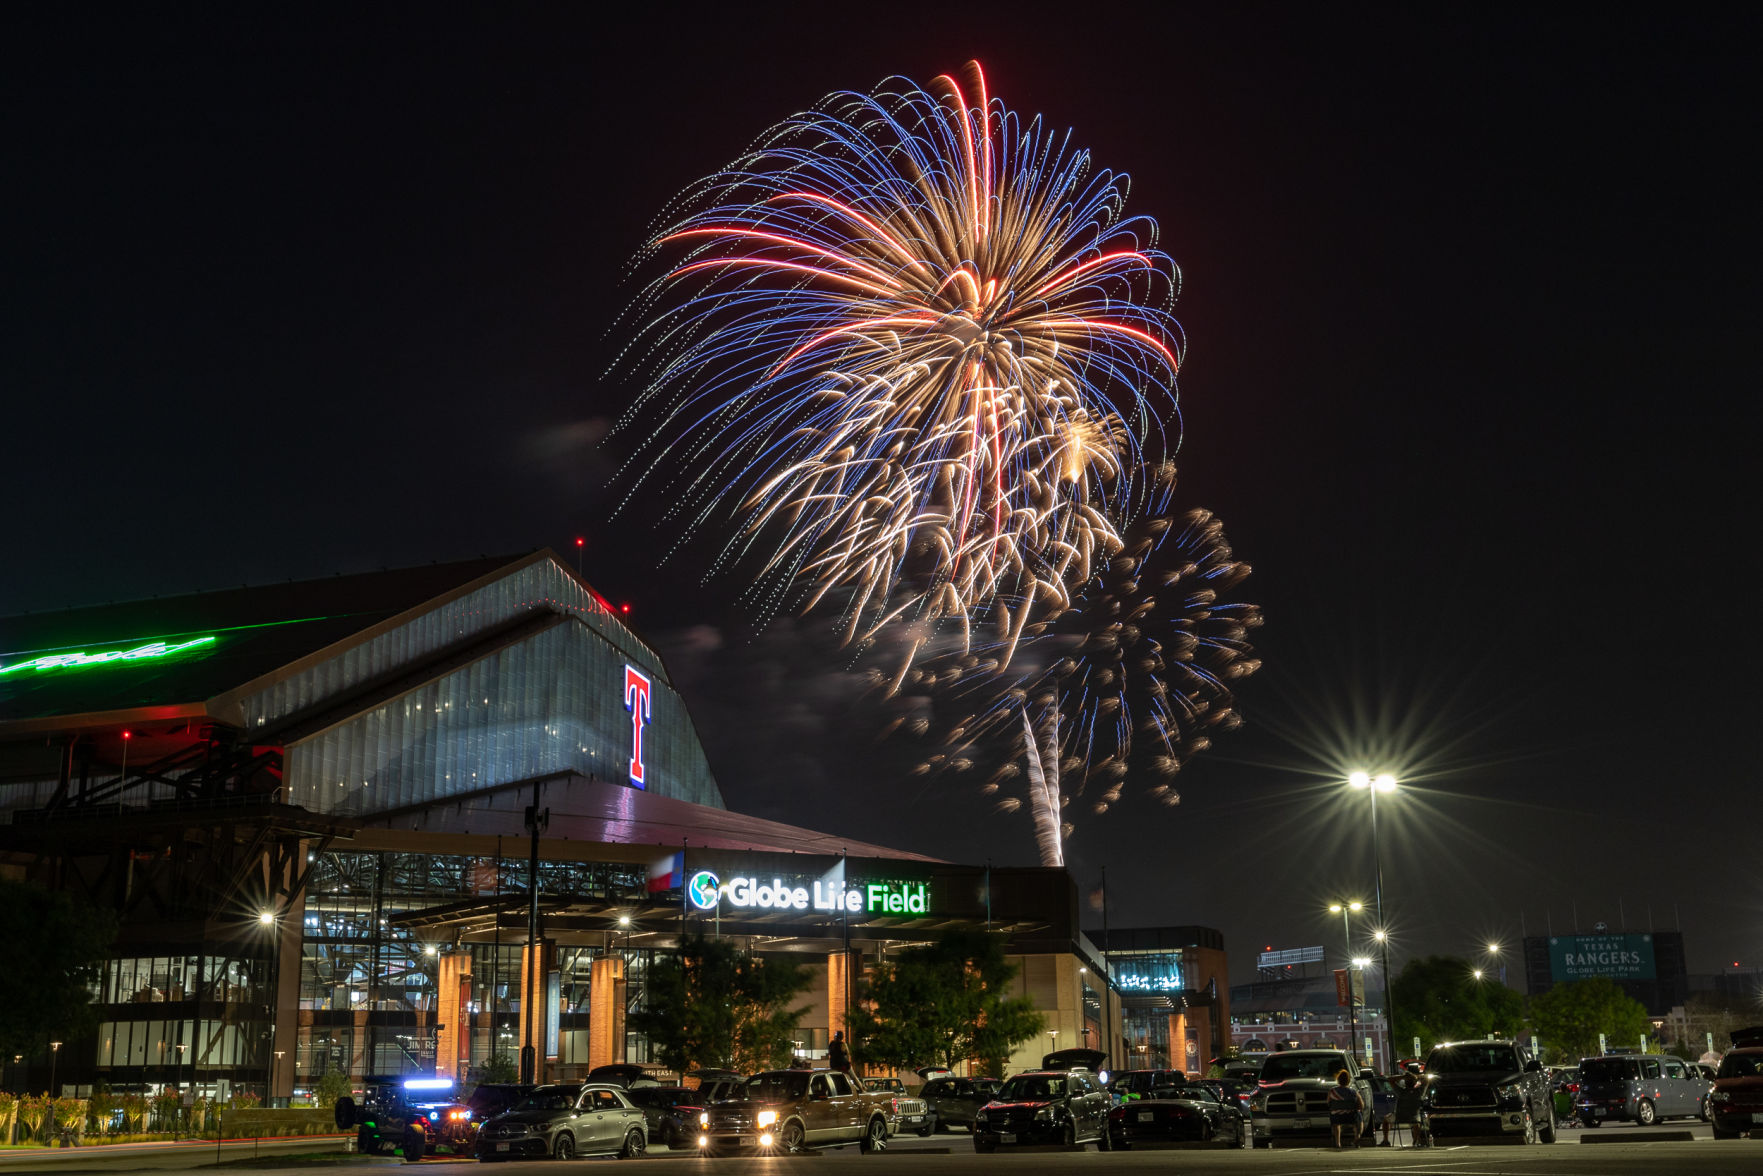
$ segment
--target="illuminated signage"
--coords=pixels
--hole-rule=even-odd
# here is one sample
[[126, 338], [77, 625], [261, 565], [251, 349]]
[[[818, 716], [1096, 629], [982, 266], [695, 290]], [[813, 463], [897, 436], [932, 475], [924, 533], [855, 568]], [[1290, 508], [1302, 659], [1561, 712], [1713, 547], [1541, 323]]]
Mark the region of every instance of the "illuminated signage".
[[632, 716], [632, 750], [629, 765], [629, 777], [631, 784], [640, 789], [646, 788], [646, 768], [644, 760], [644, 730], [652, 718], [651, 698], [652, 685], [649, 677], [628, 664], [625, 666], [624, 705]]
[[1160, 992], [1179, 991], [1184, 988], [1180, 976], [1162, 976], [1154, 977], [1129, 974], [1120, 976], [1117, 981], [1117, 987], [1124, 990], [1135, 991]]
[[1551, 978], [1554, 982], [1568, 982], [1595, 977], [1617, 980], [1650, 980], [1658, 977], [1651, 934], [1606, 934], [1550, 937], [1548, 944]]
[[699, 911], [713, 911], [723, 904], [735, 910], [817, 911], [877, 915], [922, 915], [928, 913], [928, 887], [926, 883], [889, 881], [845, 883], [821, 879], [797, 886], [778, 878], [736, 877], [724, 883], [712, 871], [700, 870], [693, 875], [687, 884], [687, 900]]
[[159, 640], [131, 648], [88, 653], [83, 651], [52, 654], [0, 667], [0, 676], [27, 669], [44, 670], [163, 658], [212, 643], [217, 639], [213, 636], [204, 636], [177, 643]]

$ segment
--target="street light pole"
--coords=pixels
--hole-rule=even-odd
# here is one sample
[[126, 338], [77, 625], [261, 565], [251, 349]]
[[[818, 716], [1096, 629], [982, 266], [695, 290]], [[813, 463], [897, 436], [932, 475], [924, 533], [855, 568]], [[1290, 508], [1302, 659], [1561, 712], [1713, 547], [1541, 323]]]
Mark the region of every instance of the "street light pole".
[[55, 1076], [59, 1050], [63, 1043], [59, 1041], [53, 1041], [50, 1043], [52, 1050], [52, 1061], [50, 1081], [48, 1091], [52, 1105], [56, 1097], [55, 1091], [56, 1087]]
[[1379, 792], [1394, 792], [1398, 786], [1396, 777], [1386, 772], [1373, 777], [1364, 772], [1354, 772], [1349, 778], [1350, 785], [1356, 788], [1366, 788], [1370, 794], [1374, 858], [1375, 898], [1379, 926], [1377, 936], [1380, 947], [1380, 966], [1384, 989], [1383, 1013], [1385, 1022], [1385, 1065], [1394, 1065], [1394, 1043], [1393, 979], [1389, 967], [1387, 926], [1382, 899], [1381, 859], [1377, 817], [1377, 796]]
[[1347, 1004], [1349, 1011], [1349, 1025], [1350, 1033], [1348, 1055], [1353, 1056], [1357, 1049], [1357, 1029], [1353, 982], [1354, 958], [1351, 948], [1349, 913], [1361, 911], [1363, 906], [1361, 902], [1343, 902], [1330, 903], [1329, 913], [1339, 913], [1343, 920], [1343, 942], [1345, 953], [1347, 988]]

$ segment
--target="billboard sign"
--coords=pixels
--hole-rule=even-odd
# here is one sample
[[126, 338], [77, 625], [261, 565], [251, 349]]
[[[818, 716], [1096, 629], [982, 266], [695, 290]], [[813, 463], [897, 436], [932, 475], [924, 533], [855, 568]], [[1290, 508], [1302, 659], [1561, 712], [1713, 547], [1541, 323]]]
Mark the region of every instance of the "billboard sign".
[[1657, 978], [1652, 938], [1651, 934], [1604, 934], [1598, 935], [1553, 936], [1548, 941], [1551, 981], [1561, 983], [1596, 977], [1618, 980], [1652, 980]]

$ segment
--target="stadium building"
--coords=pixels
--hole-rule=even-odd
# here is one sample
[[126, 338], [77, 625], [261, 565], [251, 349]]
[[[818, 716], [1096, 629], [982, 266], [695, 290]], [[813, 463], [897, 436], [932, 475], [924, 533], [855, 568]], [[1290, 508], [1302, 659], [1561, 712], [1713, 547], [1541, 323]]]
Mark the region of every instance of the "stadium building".
[[[1079, 929], [1076, 887], [1064, 870], [965, 866], [730, 812], [663, 661], [582, 578], [547, 550], [537, 554], [0, 618], [0, 871], [79, 894], [120, 914], [121, 935], [96, 989], [102, 1025], [92, 1040], [66, 1042], [53, 1062], [59, 1090], [174, 1088], [222, 1097], [244, 1090], [283, 1100], [325, 1074], [451, 1073], [531, 1048], [541, 1079], [579, 1078], [597, 1064], [650, 1061], [647, 1042], [625, 1028], [655, 957], [690, 926], [813, 965], [817, 979], [797, 1030], [801, 1053], [819, 1055], [865, 970], [893, 950], [955, 927], [999, 930], [1059, 1046], [1091, 1044], [1124, 1058], [1124, 1021], [1100, 954]], [[11, 1088], [46, 1089], [52, 1061], [46, 1051], [10, 1068]], [[1023, 1044], [1012, 1066], [1035, 1063], [1051, 1038]]]

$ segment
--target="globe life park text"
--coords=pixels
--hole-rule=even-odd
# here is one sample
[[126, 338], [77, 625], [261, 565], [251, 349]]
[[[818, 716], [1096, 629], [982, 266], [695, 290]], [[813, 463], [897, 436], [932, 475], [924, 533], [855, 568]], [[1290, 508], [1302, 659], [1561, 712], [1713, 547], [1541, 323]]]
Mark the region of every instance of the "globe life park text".
[[735, 909], [814, 910], [840, 913], [914, 915], [928, 914], [928, 886], [921, 882], [856, 882], [820, 879], [805, 885], [793, 885], [777, 877], [765, 883], [756, 877], [735, 877], [724, 883], [714, 873], [702, 870], [693, 875], [686, 888], [690, 903], [699, 910], [710, 911], [724, 903]]

